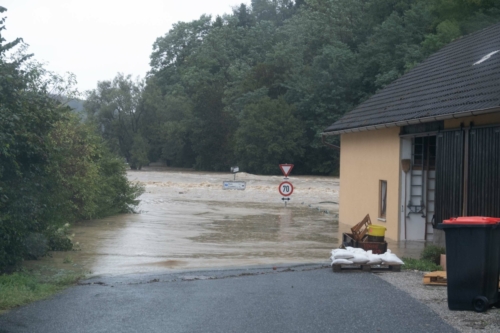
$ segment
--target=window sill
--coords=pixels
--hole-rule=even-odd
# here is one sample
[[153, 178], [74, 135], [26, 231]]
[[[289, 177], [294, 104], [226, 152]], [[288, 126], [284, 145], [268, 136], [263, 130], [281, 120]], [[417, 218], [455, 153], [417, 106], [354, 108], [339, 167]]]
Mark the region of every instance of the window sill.
[[384, 218], [377, 218], [378, 221], [386, 222], [386, 219]]

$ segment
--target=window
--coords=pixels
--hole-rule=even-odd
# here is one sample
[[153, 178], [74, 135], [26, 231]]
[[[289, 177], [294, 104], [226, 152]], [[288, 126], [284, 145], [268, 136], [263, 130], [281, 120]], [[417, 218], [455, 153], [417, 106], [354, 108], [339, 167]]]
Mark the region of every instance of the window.
[[387, 193], [387, 181], [383, 180], [380, 180], [379, 186], [380, 190], [379, 197], [379, 218], [384, 218], [386, 217], [386, 213]]
[[436, 136], [428, 136], [426, 137], [417, 137], [413, 138], [412, 143], [412, 166], [414, 170], [435, 170], [436, 142]]

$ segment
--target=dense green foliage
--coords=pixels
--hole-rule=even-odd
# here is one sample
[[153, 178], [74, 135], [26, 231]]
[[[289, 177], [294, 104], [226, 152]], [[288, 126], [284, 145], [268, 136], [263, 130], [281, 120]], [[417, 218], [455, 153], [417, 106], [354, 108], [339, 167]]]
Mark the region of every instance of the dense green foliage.
[[440, 256], [446, 252], [445, 248], [434, 245], [427, 245], [423, 250], [420, 255], [420, 259], [410, 258], [403, 258], [404, 264], [403, 269], [408, 270], [429, 271], [433, 271], [442, 270], [442, 267], [440, 265]]
[[141, 82], [133, 81], [130, 76], [125, 76], [120, 74], [112, 81], [104, 81], [98, 83], [98, 88], [90, 92], [84, 105], [87, 112], [89, 121], [100, 125], [102, 136], [107, 140], [108, 144], [112, 151], [120, 154], [130, 162], [131, 157], [131, 151], [134, 139], [138, 132], [139, 128], [139, 122], [141, 118], [141, 112], [138, 108], [142, 92]]
[[[61, 230], [66, 223], [128, 211], [137, 203], [135, 199], [140, 192], [140, 188], [130, 185], [127, 180], [123, 161], [111, 153], [95, 129], [86, 124], [56, 97], [69, 92], [70, 82], [48, 72], [26, 54], [21, 38], [7, 44], [1, 35], [5, 18], [0, 23], [0, 271], [6, 267], [17, 263], [24, 257], [39, 257], [51, 248], [55, 249], [68, 248], [70, 245]], [[13, 54], [13, 59], [7, 56], [8, 52]], [[4, 8], [0, 7], [0, 12], [5, 12]]]
[[[134, 138], [139, 135], [149, 143], [148, 157], [150, 161], [162, 160], [173, 166], [194, 167], [207, 170], [228, 170], [230, 165], [239, 164], [241, 170], [260, 173], [279, 173], [276, 163], [295, 163], [294, 172], [330, 174], [338, 171], [338, 152], [325, 147], [321, 142], [321, 132], [345, 113], [455, 38], [500, 21], [500, 1], [489, 0], [252, 0], [249, 6], [242, 4], [230, 14], [213, 18], [205, 15], [191, 22], [179, 22], [166, 34], [155, 41], [151, 58], [151, 69], [144, 85], [138, 82], [131, 85], [130, 79], [120, 75], [112, 81], [100, 82], [97, 90], [90, 94], [87, 106], [103, 129], [109, 143], [130, 162]], [[109, 97], [118, 91], [120, 96], [111, 103]], [[135, 101], [121, 107], [119, 100]], [[133, 91], [142, 93], [139, 100]]]
[[424, 249], [421, 254], [421, 255], [420, 259], [425, 260], [432, 262], [436, 264], [440, 264], [441, 253], [442, 254], [446, 254], [446, 250], [445, 248], [434, 245], [429, 245], [424, 248]]

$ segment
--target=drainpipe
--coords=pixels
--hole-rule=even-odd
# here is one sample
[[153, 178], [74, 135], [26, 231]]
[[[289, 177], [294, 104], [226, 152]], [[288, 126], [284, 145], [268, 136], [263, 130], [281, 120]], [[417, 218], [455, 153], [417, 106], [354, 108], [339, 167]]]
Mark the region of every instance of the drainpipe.
[[[405, 178], [404, 189], [405, 190], [404, 195], [404, 215], [405, 223], [404, 221], [405, 233], [405, 242], [407, 239], [407, 222], [406, 209], [407, 191], [408, 193], [407, 184], [407, 175], [411, 168], [411, 160], [409, 159], [402, 159], [401, 162], [402, 169], [405, 174]], [[410, 190], [411, 192], [411, 188], [410, 186]]]
[[470, 144], [469, 139], [470, 131], [473, 127], [475, 123], [471, 122], [470, 123], [468, 128], [464, 128], [465, 132], [464, 139], [464, 157], [463, 180], [463, 193], [462, 212], [462, 216], [468, 216], [468, 186], [469, 166], [469, 162]]
[[324, 134], [322, 134], [322, 143], [326, 146], [330, 148], [336, 149], [340, 151], [340, 147], [332, 144], [328, 143], [325, 138], [327, 136]]

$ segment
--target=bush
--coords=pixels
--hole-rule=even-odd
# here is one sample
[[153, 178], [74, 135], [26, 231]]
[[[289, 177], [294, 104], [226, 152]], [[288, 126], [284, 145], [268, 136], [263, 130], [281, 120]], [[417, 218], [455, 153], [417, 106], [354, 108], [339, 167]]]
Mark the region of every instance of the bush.
[[25, 239], [24, 243], [26, 248], [26, 252], [25, 254], [28, 259], [37, 259], [41, 257], [45, 256], [48, 250], [47, 238], [43, 234], [37, 233], [30, 233]]
[[102, 154], [100, 161], [99, 176], [99, 188], [97, 194], [97, 210], [95, 211], [94, 218], [99, 218], [122, 213], [130, 213], [134, 211], [134, 207], [139, 203], [138, 197], [144, 192], [144, 188], [138, 184], [133, 184], [129, 182], [126, 176], [126, 167], [122, 160], [114, 155], [107, 149]]
[[[35, 259], [44, 256], [48, 250], [71, 250], [71, 242], [65, 234], [58, 232], [66, 223], [130, 211], [139, 202], [135, 199], [141, 192], [141, 188], [128, 182], [124, 166], [109, 150], [92, 124], [84, 124], [71, 110], [56, 99], [49, 88], [53, 83], [46, 80], [47, 72], [41, 65], [26, 63], [30, 56], [19, 53], [20, 58], [14, 61], [7, 55], [8, 51], [17, 54], [13, 48], [20, 43], [21, 39], [5, 44], [1, 33], [4, 29], [4, 19], [0, 17], [0, 272], [10, 269], [25, 258]], [[6, 8], [0, 7], [1, 14]]]
[[49, 228], [47, 232], [48, 242], [48, 246], [50, 251], [69, 251], [73, 249], [73, 245], [69, 237], [68, 238], [69, 232], [69, 225], [67, 222], [63, 227], [56, 229], [53, 227]]
[[421, 254], [421, 259], [429, 261], [437, 265], [440, 263], [440, 258], [441, 254], [445, 254], [446, 252], [445, 248], [434, 245], [429, 245], [424, 248], [424, 249]]
[[410, 270], [427, 271], [425, 272], [433, 271], [442, 270], [441, 266], [438, 265], [431, 261], [422, 259], [406, 258], [402, 258], [405, 264], [401, 267], [405, 270]]
[[55, 236], [49, 240], [49, 249], [52, 251], [69, 251], [73, 249], [73, 244], [71, 240], [68, 237], [64, 236]]

